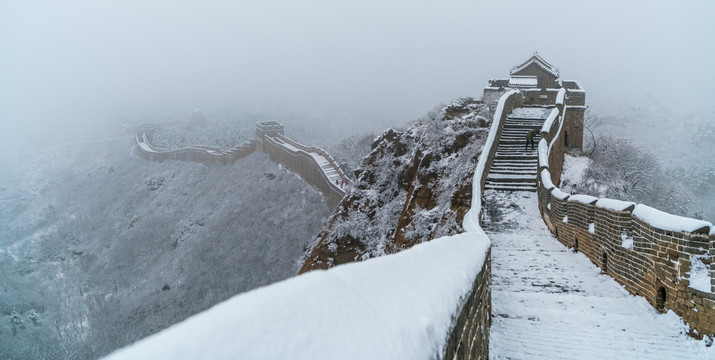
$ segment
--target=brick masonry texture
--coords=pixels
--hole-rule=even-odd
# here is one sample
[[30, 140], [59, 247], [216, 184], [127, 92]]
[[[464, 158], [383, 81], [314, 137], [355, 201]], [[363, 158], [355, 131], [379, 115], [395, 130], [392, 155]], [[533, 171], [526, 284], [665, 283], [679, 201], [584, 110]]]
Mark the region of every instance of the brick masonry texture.
[[[681, 317], [690, 327], [690, 335], [698, 338], [715, 336], [715, 295], [712, 291], [715, 287], [715, 235], [709, 235], [710, 229], [699, 230], [693, 233], [671, 231], [658, 228], [632, 215], [633, 206], [621, 212], [576, 201], [562, 200], [552, 194], [555, 190], [547, 188], [539, 180], [538, 184], [539, 208], [543, 218], [549, 229], [561, 243], [583, 253], [596, 265], [622, 285], [632, 294], [642, 296], [653, 306], [661, 312], [671, 310]], [[691, 288], [688, 279], [692, 261], [696, 256], [708, 263], [710, 268], [711, 292], [704, 292]], [[564, 142], [557, 139], [553, 144], [549, 159], [547, 170], [560, 173], [563, 163], [563, 152]], [[555, 134], [542, 132], [543, 138], [550, 142]], [[558, 177], [551, 173], [554, 184], [558, 184]], [[567, 115], [561, 118], [570, 121]], [[590, 225], [594, 231], [588, 231]]]
[[489, 331], [491, 324], [491, 293], [489, 285], [489, 280], [491, 276], [491, 252], [489, 252], [480, 274], [475, 280], [471, 294], [461, 305], [461, 310], [450, 333], [442, 358], [447, 359], [489, 359]]

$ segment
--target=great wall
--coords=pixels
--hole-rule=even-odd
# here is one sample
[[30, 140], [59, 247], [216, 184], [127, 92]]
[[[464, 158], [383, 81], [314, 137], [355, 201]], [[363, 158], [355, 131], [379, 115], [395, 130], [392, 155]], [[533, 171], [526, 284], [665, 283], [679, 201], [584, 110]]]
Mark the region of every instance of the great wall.
[[198, 146], [183, 148], [175, 150], [159, 150], [152, 146], [148, 138], [148, 133], [167, 126], [184, 126], [185, 123], [177, 122], [155, 125], [144, 125], [134, 127], [138, 155], [145, 159], [153, 161], [178, 160], [199, 162], [206, 164], [226, 163], [236, 161], [258, 150], [265, 152], [275, 161], [283, 165], [300, 176], [307, 183], [319, 189], [331, 206], [335, 207], [344, 196], [349, 180], [332, 157], [322, 149], [303, 145], [284, 136], [284, 130], [282, 125], [274, 121], [256, 123], [256, 138], [239, 145], [229, 150], [222, 150], [218, 148], [209, 146]]
[[[558, 70], [535, 53], [531, 58], [511, 70], [509, 79], [492, 79], [484, 90], [483, 101], [494, 108], [494, 117], [474, 175], [472, 208], [463, 220], [466, 233], [434, 240], [399, 253], [372, 260], [309, 273], [272, 286], [271, 291], [285, 290], [288, 295], [308, 298], [324, 304], [324, 297], [312, 297], [315, 292], [338, 298], [342, 296], [330, 280], [335, 273], [348, 289], [363, 289], [358, 297], [367, 304], [382, 303], [387, 307], [422, 308], [422, 298], [437, 299], [449, 315], [436, 315], [429, 319], [429, 330], [425, 330], [422, 320], [367, 323], [365, 333], [352, 329], [340, 334], [346, 342], [375, 341], [361, 344], [366, 347], [374, 346], [391, 355], [394, 348], [373, 338], [371, 332], [386, 332], [397, 338], [414, 334], [430, 334], [438, 340], [425, 350], [415, 341], [412, 350], [424, 352], [423, 358], [489, 359], [490, 326], [492, 322], [492, 249], [488, 238], [499, 234], [484, 234], [482, 206], [484, 189], [498, 193], [535, 192], [541, 219], [553, 236], [566, 247], [584, 254], [588, 259], [632, 294], [643, 297], [659, 312], [674, 311], [689, 327], [691, 336], [698, 338], [715, 336], [715, 229], [711, 223], [667, 214], [642, 204], [565, 193], [558, 188], [566, 150], [582, 148], [585, 92], [577, 81], [560, 81]], [[346, 192], [334, 181], [346, 179], [330, 156], [319, 149], [301, 145], [283, 136], [282, 125], [274, 123], [258, 123], [256, 139], [240, 151], [223, 153], [205, 148], [167, 153], [152, 150], [142, 130], [137, 132], [137, 142], [142, 156], [148, 159], [181, 159], [206, 162], [221, 162], [234, 160], [255, 150], [265, 151], [273, 159], [299, 174], [307, 182], [319, 188], [331, 203], [336, 204]], [[406, 289], [367, 288], [355, 278], [374, 276], [376, 269], [389, 278], [390, 271], [423, 274], [426, 267], [436, 267], [421, 257], [428, 248], [436, 253], [447, 252], [458, 262], [468, 253], [470, 258], [457, 270], [439, 264], [441, 276], [459, 279], [455, 297], [442, 296], [440, 287], [420, 288], [420, 299], [392, 304], [395, 293]], [[320, 323], [333, 318], [349, 322], [363, 320], [374, 307], [345, 309], [318, 308], [322, 319], [308, 320]], [[260, 290], [236, 297], [234, 308], [247, 313], [258, 310], [253, 303], [270, 298], [268, 291]], [[250, 331], [277, 331], [297, 357], [309, 356], [290, 340], [295, 328], [281, 328], [280, 319], [277, 324], [261, 325]], [[708, 265], [709, 289], [692, 288], [689, 279], [694, 260]], [[523, 135], [531, 128], [540, 129], [537, 151], [521, 150]], [[157, 347], [144, 340], [116, 358], [127, 358]], [[296, 341], [321, 342], [322, 331], [316, 329], [313, 335]], [[666, 357], [678, 353], [677, 345], [653, 357]], [[164, 342], [179, 344], [168, 334], [163, 337]], [[362, 350], [353, 348], [352, 355], [359, 358]], [[321, 278], [329, 285], [314, 284]], [[539, 358], [531, 352], [526, 358]], [[694, 354], [681, 353], [684, 359]], [[425, 282], [430, 282], [430, 275], [425, 275]], [[422, 259], [420, 263], [405, 260]], [[530, 342], [516, 344], [528, 347]]]

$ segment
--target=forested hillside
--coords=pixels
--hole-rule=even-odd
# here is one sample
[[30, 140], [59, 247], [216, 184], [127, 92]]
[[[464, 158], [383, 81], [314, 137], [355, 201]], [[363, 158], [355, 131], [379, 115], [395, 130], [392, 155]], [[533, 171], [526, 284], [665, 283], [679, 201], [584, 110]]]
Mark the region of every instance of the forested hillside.
[[681, 113], [669, 108], [655, 98], [647, 95], [643, 96], [606, 102], [595, 102], [591, 109], [592, 113], [601, 118], [602, 124], [594, 130], [599, 134], [632, 139], [633, 144], [653, 154], [662, 169], [663, 175], [692, 193], [692, 201], [689, 205], [687, 213], [681, 215], [694, 216], [710, 221], [715, 221], [715, 162], [712, 157], [715, 152], [715, 109], [711, 106], [688, 110], [678, 109]]
[[295, 275], [299, 258], [331, 210], [318, 192], [259, 152], [233, 164], [209, 166], [185, 162], [148, 162], [132, 155], [132, 136], [124, 136], [100, 142], [69, 145], [0, 157], [0, 313], [0, 359], [72, 359], [95, 358], [128, 343], [151, 334], [236, 294]]

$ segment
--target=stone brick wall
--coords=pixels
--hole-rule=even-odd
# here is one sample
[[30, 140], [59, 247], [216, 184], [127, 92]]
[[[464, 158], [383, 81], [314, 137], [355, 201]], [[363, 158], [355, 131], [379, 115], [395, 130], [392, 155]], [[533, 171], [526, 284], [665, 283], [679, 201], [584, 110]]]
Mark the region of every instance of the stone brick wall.
[[[690, 327], [692, 336], [700, 338], [705, 335], [715, 337], [715, 246], [715, 230], [711, 224], [703, 221], [704, 226], [691, 231], [674, 231], [665, 224], [654, 225], [633, 214], [635, 208], [646, 206], [632, 203], [564, 193], [548, 181], [555, 177], [549, 171], [561, 171], [563, 157], [547, 153], [547, 159], [548, 167], [542, 167], [537, 190], [540, 212], [549, 229], [561, 243], [583, 253], [596, 265], [635, 295], [643, 296], [653, 306], [661, 312], [671, 310], [681, 317]], [[692, 262], [697, 257], [708, 263], [710, 270], [710, 291], [701, 291], [690, 287], [689, 278]], [[551, 146], [552, 153], [564, 144], [549, 131], [541, 134]]]
[[558, 89], [554, 88], [550, 88], [546, 89], [529, 89], [524, 91], [524, 105], [538, 105], [547, 106], [555, 104], [558, 91]]
[[147, 141], [146, 131], [143, 130], [136, 133], [137, 154], [144, 159], [152, 161], [157, 161], [176, 160], [198, 162], [205, 164], [213, 164], [220, 163], [224, 164], [238, 160], [254, 152], [256, 148], [256, 141], [252, 140], [238, 146], [230, 150], [222, 150], [214, 147], [202, 146], [167, 151], [157, 150]]
[[[489, 173], [494, 159], [503, 128], [504, 122], [513, 109], [522, 106], [523, 102], [523, 97], [518, 91], [503, 99], [504, 101], [504, 105], [502, 111], [494, 114], [493, 122], [497, 122], [497, 131], [495, 139], [490, 148], [484, 148], [481, 156], [484, 156], [484, 152], [488, 152], [488, 157], [486, 162], [486, 166], [484, 170], [485, 175]], [[482, 176], [481, 179], [480, 187], [483, 191], [486, 181], [487, 176]]]
[[263, 143], [263, 149], [274, 161], [283, 165], [293, 172], [297, 174], [307, 183], [318, 188], [328, 201], [332, 207], [336, 207], [344, 197], [345, 193], [340, 187], [329, 180], [316, 160], [306, 152], [301, 150], [294, 152], [282, 146], [273, 138], [267, 137]]
[[471, 293], [460, 305], [459, 316], [454, 320], [442, 358], [447, 359], [489, 359], [489, 331], [491, 324], [491, 294], [489, 283], [491, 272], [491, 255], [489, 251], [479, 276], [475, 279]]
[[566, 106], [564, 112], [564, 117], [565, 121], [564, 126], [564, 135], [562, 140], [564, 147], [580, 149], [581, 151], [583, 148], [583, 124], [586, 107], [584, 106]]

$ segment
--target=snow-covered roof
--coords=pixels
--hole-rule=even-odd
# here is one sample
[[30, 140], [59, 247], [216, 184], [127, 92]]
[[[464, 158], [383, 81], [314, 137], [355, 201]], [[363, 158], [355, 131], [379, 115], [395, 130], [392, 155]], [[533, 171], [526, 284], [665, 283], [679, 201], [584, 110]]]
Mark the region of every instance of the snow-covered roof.
[[510, 72], [510, 76], [524, 69], [533, 63], [545, 70], [547, 72], [553, 75], [558, 78], [559, 76], [559, 70], [555, 67], [546, 61], [535, 52], [532, 56], [524, 62], [512, 68]]
[[538, 83], [536, 76], [530, 76], [512, 75], [509, 80], [509, 87], [537, 87]]
[[633, 211], [633, 215], [654, 227], [666, 231], [685, 232], [689, 233], [696, 232], [702, 232], [704, 229], [708, 234], [711, 230], [713, 225], [709, 222], [670, 214], [642, 204], [638, 204]]

